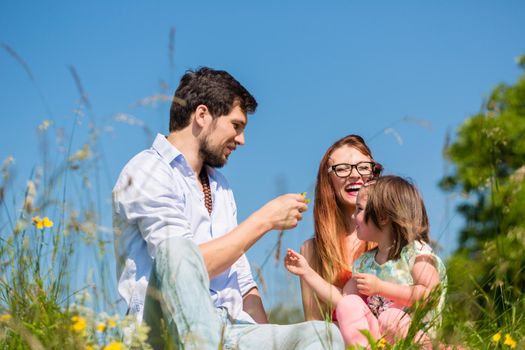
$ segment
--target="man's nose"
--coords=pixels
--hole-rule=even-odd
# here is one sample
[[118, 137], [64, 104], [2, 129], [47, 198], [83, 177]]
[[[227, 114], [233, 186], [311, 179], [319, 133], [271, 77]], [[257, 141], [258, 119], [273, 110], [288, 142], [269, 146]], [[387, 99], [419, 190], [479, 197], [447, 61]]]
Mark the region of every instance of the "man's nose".
[[244, 145], [245, 143], [244, 131], [240, 133], [234, 138], [236, 139], [234, 139], [236, 143], [240, 145]]

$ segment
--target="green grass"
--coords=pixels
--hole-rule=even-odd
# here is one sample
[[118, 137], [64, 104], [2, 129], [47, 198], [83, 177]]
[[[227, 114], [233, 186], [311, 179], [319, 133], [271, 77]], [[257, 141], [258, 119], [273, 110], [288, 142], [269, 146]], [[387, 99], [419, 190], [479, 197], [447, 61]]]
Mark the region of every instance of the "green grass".
[[[113, 263], [112, 235], [102, 227], [102, 213], [108, 209], [102, 194], [100, 181], [104, 155], [100, 142], [101, 131], [92, 123], [88, 123], [87, 130], [76, 130], [89, 112], [81, 106], [70, 119], [72, 123], [68, 134], [63, 135], [58, 130], [69, 130], [46, 120], [37, 128], [42, 151], [41, 157], [35, 157], [36, 165], [24, 189], [16, 189], [13, 177], [13, 160], [10, 156], [2, 163], [0, 185], [0, 349], [113, 349], [126, 348], [122, 343], [123, 332], [133, 320], [119, 317], [115, 301], [114, 277], [107, 267]], [[447, 263], [449, 285], [446, 304], [433, 343], [433, 347], [456, 346], [466, 349], [525, 349], [525, 229], [513, 228], [506, 232], [500, 232], [492, 239], [482, 242], [475, 251], [457, 251]], [[415, 334], [429, 325], [422, 321], [430, 304], [423, 304], [414, 308], [412, 315], [413, 321], [408, 337], [392, 344], [370, 339], [371, 349], [416, 349], [421, 347], [412, 341]], [[300, 309], [283, 300], [281, 306], [270, 312], [272, 320], [281, 323], [300, 322]], [[129, 349], [149, 349], [145, 343], [147, 328], [140, 328], [133, 334]], [[79, 278], [79, 265], [81, 271], [89, 272], [88, 276]], [[61, 136], [52, 141], [50, 130]], [[84, 106], [89, 106], [82, 92]], [[520, 187], [516, 184], [512, 184], [512, 190]], [[77, 75], [74, 81], [81, 86]]]
[[[10, 182], [10, 161], [4, 162], [0, 190], [3, 213], [0, 217], [1, 236], [0, 261], [0, 349], [112, 349], [125, 348], [122, 343], [123, 331], [132, 321], [118, 316], [114, 304], [101, 302], [109, 296], [108, 285], [101, 283], [101, 278], [111, 279], [102, 259], [92, 265], [94, 282], [88, 279], [79, 284], [75, 265], [87, 256], [107, 256], [112, 238], [100, 232], [96, 204], [84, 199], [93, 197], [89, 188], [73, 191], [71, 184], [85, 181], [96, 165], [85, 150], [95, 146], [86, 143], [74, 156], [64, 155], [62, 162], [54, 167], [48, 166], [47, 175], [41, 170], [36, 170], [12, 208], [7, 205], [6, 194], [18, 198]], [[468, 349], [524, 349], [525, 319], [524, 278], [525, 232], [514, 230], [489, 242], [474, 256], [457, 252], [448, 263], [449, 282], [447, 303], [434, 342], [436, 348], [441, 344], [459, 345]], [[421, 347], [411, 341], [417, 331], [429, 326], [421, 318], [428, 310], [428, 306], [415, 307], [412, 317], [414, 321], [407, 338], [392, 345], [380, 340], [371, 340], [371, 349], [415, 349]], [[273, 312], [281, 323], [298, 322], [296, 308], [282, 308]], [[135, 334], [131, 348], [147, 349], [145, 342], [147, 329], [141, 328]], [[103, 312], [106, 307], [111, 316]]]

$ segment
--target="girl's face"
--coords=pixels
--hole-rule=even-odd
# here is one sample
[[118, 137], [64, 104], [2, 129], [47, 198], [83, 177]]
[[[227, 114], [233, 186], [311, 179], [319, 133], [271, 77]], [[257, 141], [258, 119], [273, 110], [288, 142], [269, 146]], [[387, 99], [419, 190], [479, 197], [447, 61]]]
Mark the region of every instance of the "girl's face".
[[[330, 171], [330, 176], [333, 189], [338, 200], [341, 204], [353, 211], [356, 204], [357, 194], [359, 190], [368, 179], [369, 176], [361, 176], [354, 165], [348, 175], [349, 176], [343, 178], [338, 176], [334, 171]], [[355, 148], [348, 145], [344, 145], [334, 150], [330, 157], [329, 167], [339, 164], [346, 164], [355, 165], [361, 162], [371, 162], [372, 159]]]
[[370, 221], [367, 223], [365, 222], [364, 213], [366, 207], [367, 199], [367, 189], [365, 188], [360, 190], [357, 196], [356, 204], [356, 208], [353, 216], [356, 224], [357, 236], [360, 240], [368, 241], [373, 242], [379, 242], [381, 236], [381, 230], [374, 224]]

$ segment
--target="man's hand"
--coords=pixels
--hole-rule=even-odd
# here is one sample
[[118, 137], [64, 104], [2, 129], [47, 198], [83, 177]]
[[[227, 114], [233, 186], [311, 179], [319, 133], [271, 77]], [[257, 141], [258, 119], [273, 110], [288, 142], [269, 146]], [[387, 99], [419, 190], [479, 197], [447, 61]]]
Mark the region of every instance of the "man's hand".
[[284, 265], [287, 270], [293, 274], [299, 276], [303, 276], [311, 270], [311, 269], [305, 257], [291, 249], [288, 249], [284, 261]]
[[357, 289], [359, 293], [368, 296], [381, 294], [381, 285], [382, 281], [377, 277], [375, 275], [363, 273], [358, 273], [353, 276], [356, 282]]
[[207, 242], [199, 245], [210, 278], [213, 278], [227, 269], [256, 242], [265, 234], [269, 231], [274, 230], [284, 230], [294, 228], [302, 218], [301, 212], [307, 211], [305, 195], [297, 194], [286, 194], [275, 199], [269, 202], [257, 211], [227, 234]]
[[300, 220], [302, 219], [302, 213], [308, 209], [306, 202], [305, 196], [298, 194], [285, 194], [269, 202], [256, 212], [253, 215], [263, 222], [269, 224], [269, 230], [283, 230], [295, 228]]

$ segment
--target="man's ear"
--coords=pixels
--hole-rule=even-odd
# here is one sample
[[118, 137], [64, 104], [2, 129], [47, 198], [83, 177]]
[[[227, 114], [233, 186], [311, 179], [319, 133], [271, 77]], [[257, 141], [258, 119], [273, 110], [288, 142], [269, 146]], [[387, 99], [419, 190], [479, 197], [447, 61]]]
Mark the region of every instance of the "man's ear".
[[202, 104], [196, 107], [194, 114], [194, 120], [195, 122], [199, 127], [204, 128], [211, 116], [207, 106]]

